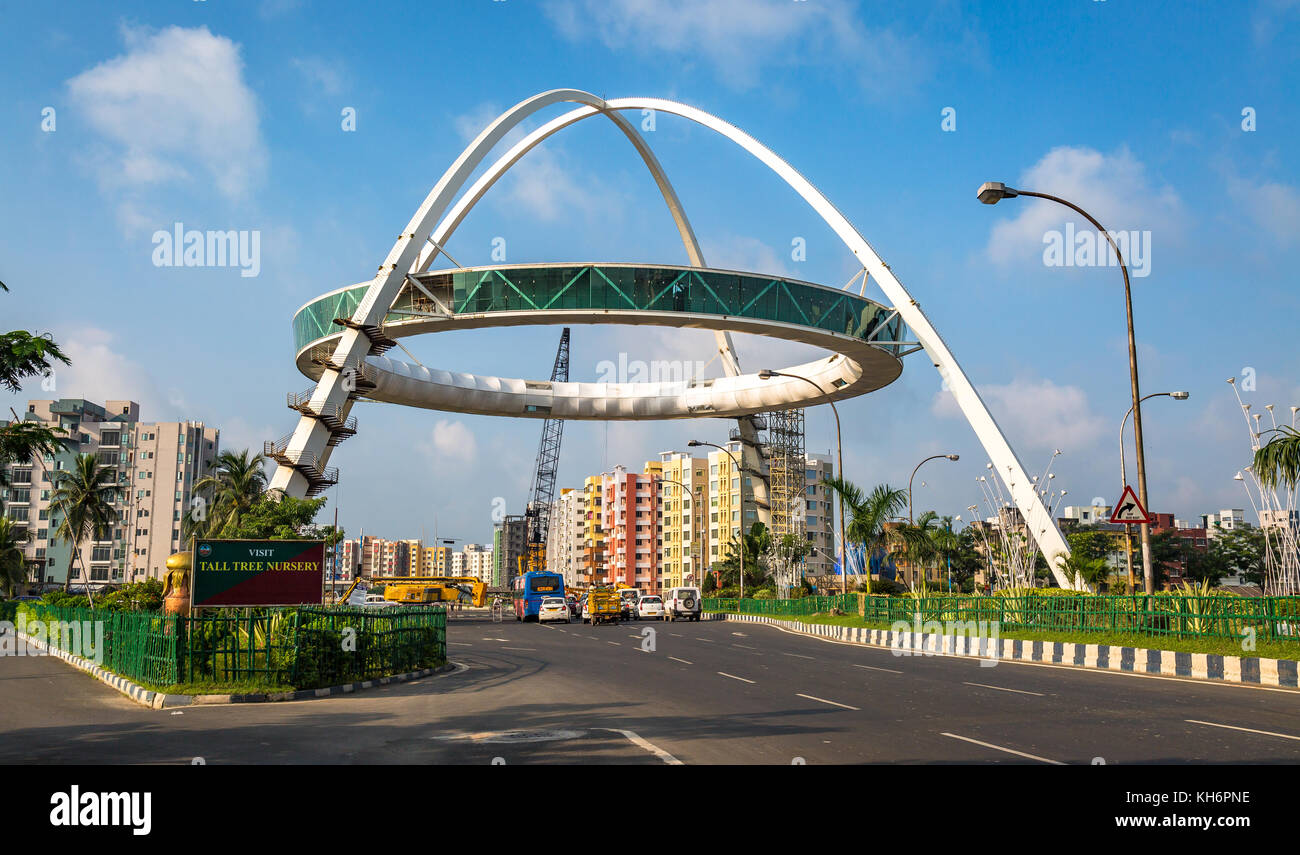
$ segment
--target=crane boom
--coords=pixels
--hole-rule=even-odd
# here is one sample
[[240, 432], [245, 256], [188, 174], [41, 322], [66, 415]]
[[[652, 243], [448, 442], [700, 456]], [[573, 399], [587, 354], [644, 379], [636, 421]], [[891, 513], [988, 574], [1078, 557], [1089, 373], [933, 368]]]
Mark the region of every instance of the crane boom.
[[[526, 556], [526, 570], [544, 570], [546, 545], [549, 529], [551, 507], [553, 503], [563, 429], [563, 419], [548, 418], [544, 421], [537, 459], [525, 513], [527, 537]], [[551, 376], [551, 382], [569, 382], [570, 329], [566, 327], [562, 332]]]

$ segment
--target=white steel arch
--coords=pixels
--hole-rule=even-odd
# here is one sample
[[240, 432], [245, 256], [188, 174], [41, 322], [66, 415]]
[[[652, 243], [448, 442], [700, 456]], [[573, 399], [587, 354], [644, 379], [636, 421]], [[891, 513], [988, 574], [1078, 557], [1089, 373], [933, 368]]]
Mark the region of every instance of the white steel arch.
[[[945, 342], [915, 301], [876, 252], [827, 197], [783, 159], [742, 130], [705, 111], [665, 99], [633, 97], [606, 101], [581, 90], [562, 89], [543, 92], [519, 103], [498, 117], [467, 147], [430, 192], [386, 258], [336, 348], [332, 362], [336, 369], [324, 373], [309, 403], [317, 413], [331, 409], [346, 416], [351, 406], [348, 371], [360, 365], [371, 348], [365, 328], [380, 329], [387, 311], [397, 297], [408, 272], [420, 269], [422, 250], [429, 238], [442, 245], [434, 233], [453, 197], [492, 148], [529, 115], [558, 103], [580, 103], [585, 107], [555, 119], [515, 146], [498, 163], [501, 171], [484, 175], [477, 196], [472, 188], [467, 203], [439, 232], [449, 234], [487, 188], [531, 147], [562, 128], [591, 115], [629, 109], [659, 111], [688, 119], [733, 141], [783, 179], [834, 231], [875, 280], [940, 372], [1024, 518], [1030, 534], [1035, 538], [1060, 586], [1075, 587], [1058, 566], [1058, 558], [1069, 555], [1068, 545], [993, 417]], [[293, 458], [323, 468], [329, 457], [329, 430], [320, 419], [303, 416], [287, 447]], [[663, 192], [689, 252], [699, 249], [681, 206], [644, 140], [623, 120], [619, 125], [638, 148]], [[271, 486], [293, 496], [305, 494], [308, 480], [293, 467], [280, 465]], [[702, 256], [692, 255], [692, 263], [702, 266]]]

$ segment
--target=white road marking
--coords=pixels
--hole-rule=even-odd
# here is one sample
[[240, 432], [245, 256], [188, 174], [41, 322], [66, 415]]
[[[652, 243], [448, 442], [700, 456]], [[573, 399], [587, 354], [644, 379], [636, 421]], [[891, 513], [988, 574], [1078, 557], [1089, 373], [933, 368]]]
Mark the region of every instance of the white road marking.
[[485, 637], [481, 640], [488, 641], [493, 641], [504, 642], [510, 639], [502, 638]]
[[670, 633], [671, 636], [676, 637], [684, 637], [680, 634], [674, 633]]
[[787, 653], [781, 654], [791, 657], [807, 659], [812, 660], [816, 658], [814, 657], [799, 654]]
[[862, 669], [885, 672], [897, 674], [901, 674], [904, 672], [896, 670], [878, 667], [858, 664], [854, 663], [850, 663], [853, 667], [857, 667]]
[[503, 647], [502, 649], [506, 650], [525, 651], [535, 651], [535, 648], [509, 647]]
[[1062, 762], [1045, 758], [1008, 748], [947, 732], [943, 732], [941, 735], [963, 741], [979, 745], [984, 747], [1022, 757], [1053, 765], [1067, 765]]
[[680, 662], [684, 664], [692, 665], [693, 662], [675, 657], [670, 656], [668, 658], [674, 661]]
[[470, 643], [460, 642], [449, 642], [449, 644], [460, 646], [474, 646]]
[[759, 648], [738, 644], [732, 644], [733, 647], [751, 650], [758, 650]]
[[965, 685], [1008, 692], [1012, 692], [1016, 693], [1041, 697], [1045, 696], [1044, 694], [1035, 692], [1014, 689], [970, 682], [964, 682]]
[[735, 637], [748, 637], [746, 633], [738, 632], [732, 632], [731, 635]]
[[618, 642], [608, 641], [606, 643], [617, 646], [621, 646], [621, 643]]
[[611, 728], [598, 728], [611, 732], [619, 733], [633, 743], [659, 758], [667, 765], [685, 765], [668, 752], [652, 743], [630, 730]]
[[860, 711], [860, 708], [809, 695], [796, 692], [797, 696], [827, 704], [855, 711]]
[[712, 643], [712, 639], [710, 639], [702, 637], [697, 637], [696, 640], [706, 642]]
[[755, 681], [733, 675], [723, 672], [715, 672], [722, 676], [747, 683], [754, 684]]
[[1222, 728], [1275, 737], [1300, 741], [1300, 736], [1279, 733], [1242, 727], [1196, 720], [1185, 720], [1186, 722], [1191, 723]]

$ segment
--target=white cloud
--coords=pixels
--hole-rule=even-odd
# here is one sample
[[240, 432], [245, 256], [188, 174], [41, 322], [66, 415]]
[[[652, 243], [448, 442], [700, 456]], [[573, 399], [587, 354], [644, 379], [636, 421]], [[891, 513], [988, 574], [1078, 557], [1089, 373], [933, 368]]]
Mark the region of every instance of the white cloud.
[[1231, 176], [1227, 180], [1229, 194], [1240, 206], [1245, 215], [1272, 238], [1279, 246], [1290, 246], [1300, 238], [1300, 196], [1295, 187], [1267, 180], [1258, 182]]
[[[1020, 175], [1013, 186], [1058, 196], [1079, 205], [1111, 231], [1151, 231], [1151, 252], [1156, 255], [1181, 242], [1185, 219], [1182, 201], [1172, 187], [1155, 185], [1147, 175], [1145, 166], [1124, 147], [1109, 156], [1088, 147], [1065, 146], [1052, 149], [1037, 163]], [[994, 224], [986, 250], [988, 258], [996, 264], [1031, 263], [1042, 266], [1045, 233], [1061, 229], [1066, 222], [1074, 222], [1077, 228], [1092, 228], [1086, 220], [1060, 204], [1040, 199], [1024, 197], [1000, 202], [998, 206], [1016, 212], [1014, 217]]]
[[[57, 365], [54, 377], [54, 388], [37, 391], [34, 386], [25, 390], [29, 397], [82, 398], [100, 403], [109, 399], [134, 400], [140, 403], [143, 411], [158, 405], [162, 397], [153, 377], [146, 368], [115, 350], [113, 333], [100, 329], [89, 327], [58, 332], [55, 337], [60, 343], [71, 362], [70, 366]], [[160, 418], [157, 414], [141, 413], [147, 419]]]
[[[515, 164], [483, 198], [504, 211], [531, 216], [544, 223], [565, 222], [580, 219], [590, 222], [608, 223], [622, 217], [621, 194], [594, 174], [577, 166], [557, 148], [553, 139], [534, 148]], [[467, 144], [479, 135], [503, 111], [491, 103], [482, 103], [467, 113], [454, 117], [453, 125]], [[497, 153], [508, 150], [529, 132], [518, 125], [496, 145]]]
[[264, 170], [266, 155], [260, 132], [256, 98], [244, 79], [239, 46], [229, 39], [212, 34], [206, 27], [187, 29], [174, 26], [158, 31], [126, 27], [122, 32], [127, 52], [71, 78], [67, 83], [73, 103], [85, 114], [87, 123], [107, 141], [110, 153], [99, 157], [99, 177], [105, 188], [128, 189], [178, 182], [211, 182], [222, 195], [236, 200], [245, 196]]
[[887, 28], [870, 28], [860, 20], [855, 7], [844, 0], [803, 3], [786, 0], [554, 0], [545, 9], [562, 36], [584, 44], [595, 38], [613, 51], [631, 51], [679, 64], [702, 58], [730, 85], [747, 89], [759, 83], [761, 64], [820, 65], [856, 79], [864, 88], [879, 94], [912, 82], [923, 73], [919, 45]]
[[301, 75], [310, 86], [320, 94], [327, 96], [335, 96], [341, 93], [343, 86], [343, 77], [336, 62], [328, 62], [318, 57], [299, 57], [291, 60], [291, 64]]
[[478, 452], [475, 434], [463, 422], [456, 420], [440, 419], [435, 424], [424, 445], [424, 451], [434, 457], [438, 467], [461, 469], [471, 467], [477, 460]]
[[[1059, 448], [1066, 452], [1079, 452], [1089, 448], [1102, 438], [1106, 430], [1105, 421], [1091, 410], [1086, 393], [1077, 386], [1058, 385], [1047, 379], [1020, 379], [1004, 385], [980, 385], [978, 391], [1013, 448], [1021, 448], [1048, 451]], [[931, 412], [939, 418], [964, 418], [952, 393], [940, 390], [932, 401]]]
[[722, 237], [709, 239], [703, 247], [709, 267], [759, 273], [794, 278], [798, 278], [787, 263], [788, 255], [783, 255], [757, 238], [735, 235], [727, 235]]

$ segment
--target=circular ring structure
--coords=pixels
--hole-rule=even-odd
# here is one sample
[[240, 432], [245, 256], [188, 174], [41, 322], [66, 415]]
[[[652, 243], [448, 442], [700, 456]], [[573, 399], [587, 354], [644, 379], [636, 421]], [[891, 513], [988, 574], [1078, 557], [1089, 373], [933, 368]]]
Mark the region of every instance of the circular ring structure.
[[[651, 97], [603, 98], [577, 89], [554, 89], [526, 98], [499, 115], [463, 150], [430, 191], [369, 282], [325, 295], [298, 312], [294, 334], [303, 333], [309, 323], [338, 321], [343, 331], [310, 330], [298, 340], [298, 366], [317, 381], [314, 390], [289, 396], [289, 406], [302, 414], [292, 434], [266, 443], [267, 454], [278, 463], [270, 488], [292, 496], [314, 495], [337, 479], [337, 471], [328, 465], [335, 444], [357, 431], [349, 410], [358, 396], [462, 411], [532, 416], [528, 406], [572, 409], [564, 418], [666, 418], [739, 414], [738, 428], [750, 455], [757, 437], [751, 412], [823, 402], [880, 388], [898, 376], [900, 356], [923, 349], [989, 456], [1061, 586], [1077, 586], [1057, 565], [1071, 551], [1052, 515], [970, 379], [920, 306], [866, 239], [820, 190], [786, 161], [749, 134], [713, 114], [679, 102]], [[864, 285], [868, 276], [892, 305], [889, 316], [879, 321], [879, 304], [844, 294], [855, 307], [878, 321], [877, 328], [819, 326], [819, 319], [745, 317], [745, 303], [723, 300], [711, 308], [668, 309], [633, 298], [627, 304], [569, 307], [562, 302], [539, 306], [530, 289], [504, 284], [519, 300], [511, 307], [486, 310], [437, 305], [423, 283], [429, 278], [467, 276], [492, 271], [486, 282], [512, 277], [505, 266], [426, 273], [464, 217], [501, 176], [538, 144], [563, 129], [593, 116], [605, 116], [629, 139], [653, 177], [677, 227], [692, 267], [705, 282], [718, 274], [776, 282], [775, 291], [804, 289], [803, 296], [827, 290], [807, 283], [710, 270], [679, 198], [644, 138], [621, 112], [675, 115], [727, 139], [779, 177], [830, 228], [860, 264]], [[435, 330], [520, 324], [631, 323], [713, 329], [726, 377], [713, 381], [713, 393], [691, 388], [671, 390], [604, 388], [543, 388], [552, 384], [432, 371], [386, 359], [381, 354], [396, 344], [393, 337]], [[743, 375], [729, 338], [733, 330], [807, 341], [835, 351], [830, 358], [789, 369], [836, 391], [810, 399], [808, 384], [786, 378], [761, 381]], [[577, 106], [528, 133], [474, 179], [489, 153], [530, 116], [561, 103]], [[415, 302], [427, 296], [434, 311], [393, 318], [404, 292]], [[882, 323], [892, 334], [907, 329], [916, 346], [900, 352], [899, 335], [875, 334]], [[608, 271], [625, 265], [559, 265], [570, 270]], [[710, 413], [690, 410], [702, 402], [716, 409]], [[764, 486], [755, 480], [755, 501]], [[595, 413], [597, 401], [608, 411]], [[684, 269], [635, 267], [640, 270]]]
[[[679, 363], [663, 363], [663, 375], [648, 382], [555, 382], [479, 375], [432, 369], [370, 353], [358, 369], [364, 377], [367, 399], [408, 406], [497, 416], [605, 420], [737, 417], [787, 407], [802, 407], [864, 394], [894, 382], [903, 368], [897, 354], [901, 320], [883, 305], [850, 293], [788, 278], [693, 267], [594, 263], [585, 264], [506, 265], [457, 269], [413, 275], [390, 308], [382, 329], [392, 339], [434, 332], [530, 325], [601, 324], [649, 325], [740, 332], [800, 342], [833, 351], [833, 356], [781, 370], [814, 381], [826, 394], [798, 378], [776, 377], [764, 380], [753, 374], [713, 378], [696, 377]], [[300, 308], [293, 321], [298, 369], [318, 381], [346, 328], [334, 320], [351, 318], [369, 285], [363, 284], [326, 294]]]

